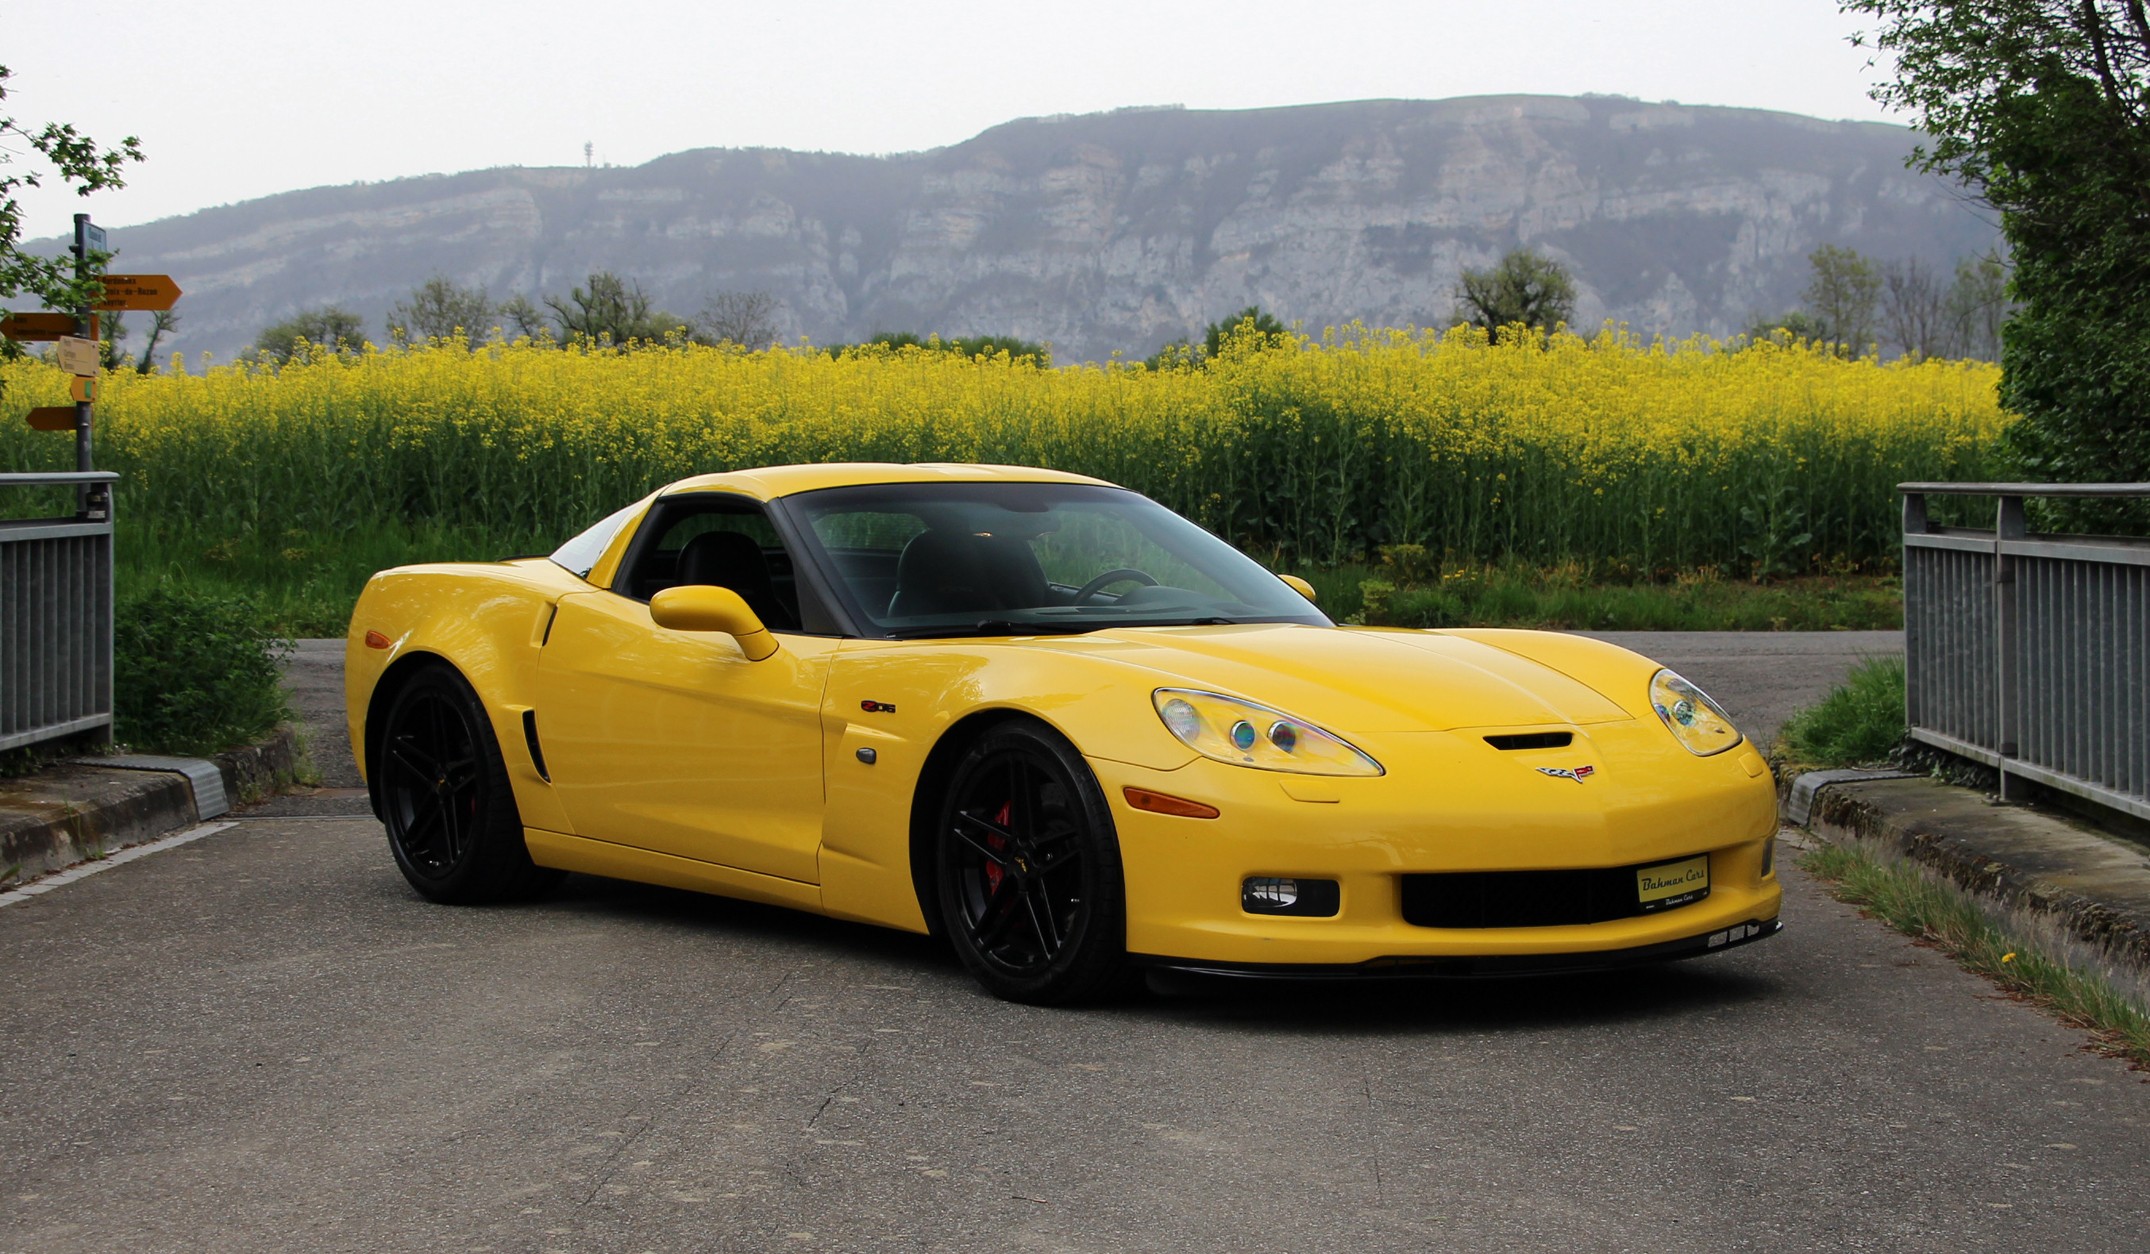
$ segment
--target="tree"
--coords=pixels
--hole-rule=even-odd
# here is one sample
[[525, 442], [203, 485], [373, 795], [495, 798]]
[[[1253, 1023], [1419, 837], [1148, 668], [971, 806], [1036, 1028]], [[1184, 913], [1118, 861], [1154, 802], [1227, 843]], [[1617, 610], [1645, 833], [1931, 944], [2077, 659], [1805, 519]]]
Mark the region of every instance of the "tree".
[[700, 338], [712, 344], [731, 344], [750, 350], [767, 349], [777, 338], [776, 315], [780, 306], [775, 297], [766, 291], [723, 291], [709, 298], [695, 321], [695, 330]]
[[550, 335], [550, 327], [543, 312], [525, 295], [518, 293], [500, 304], [497, 311], [505, 325], [513, 328], [517, 336], [534, 339]]
[[1999, 360], [2003, 328], [2009, 312], [2006, 265], [1996, 253], [1989, 253], [1981, 257], [1960, 259], [1946, 299], [1944, 312], [1950, 355], [1988, 361]]
[[1258, 305], [1251, 305], [1225, 319], [1208, 324], [1205, 330], [1201, 360], [1210, 362], [1220, 356], [1228, 343], [1259, 350], [1289, 345], [1291, 332], [1276, 316], [1262, 310]]
[[1854, 250], [1826, 244], [1809, 255], [1812, 277], [1803, 297], [1806, 309], [1820, 330], [1820, 339], [1841, 355], [1858, 356], [1873, 342], [1876, 310], [1884, 282], [1877, 266]]
[[386, 321], [389, 338], [409, 340], [449, 339], [459, 335], [472, 342], [480, 341], [490, 328], [497, 307], [483, 287], [465, 288], [444, 275], [435, 275], [413, 290], [409, 299], [390, 308]]
[[283, 362], [310, 346], [333, 351], [355, 348], [363, 339], [363, 323], [357, 314], [332, 304], [301, 312], [290, 319], [273, 325], [262, 332], [255, 343], [257, 352], [278, 362]]
[[580, 338], [619, 345], [635, 341], [660, 341], [681, 326], [680, 320], [665, 312], [654, 310], [651, 300], [638, 283], [605, 270], [590, 274], [587, 287], [574, 287], [567, 298], [545, 297], [545, 305], [551, 309], [566, 340]]
[[1888, 337], [1903, 355], [1918, 360], [1947, 354], [1950, 345], [1947, 292], [1929, 264], [1917, 258], [1891, 260], [1882, 265], [1882, 323]]
[[1820, 326], [1811, 315], [1802, 310], [1795, 310], [1778, 317], [1755, 319], [1744, 333], [1750, 341], [1777, 340], [1780, 336], [1787, 340], [1815, 342], [1822, 338]]
[[[2054, 481], [2150, 481], [2150, 303], [2141, 298], [2150, 274], [2150, 14], [2139, 0], [1851, 0], [1844, 7], [1877, 19], [1878, 28], [1857, 38], [1894, 56], [1895, 74], [1872, 91], [1875, 100], [1910, 114], [1932, 141], [1911, 158], [1921, 168], [1957, 175], [1998, 211], [2010, 253], [2015, 310], [2008, 317], [2001, 351], [2003, 403], [2022, 416], [2006, 437], [2024, 475]], [[2071, 528], [2150, 523], [2150, 506], [2056, 507], [2052, 521]]]
[[135, 368], [138, 373], [145, 374], [150, 373], [154, 365], [154, 356], [157, 345], [163, 337], [177, 328], [180, 317], [175, 311], [161, 310], [152, 312], [152, 322], [148, 340]]
[[[77, 282], [71, 256], [41, 257], [21, 252], [22, 212], [16, 196], [19, 189], [43, 186], [46, 173], [33, 164], [18, 165], [14, 158], [16, 143], [27, 144], [62, 182], [84, 196], [103, 189], [124, 187], [122, 171], [126, 163], [143, 160], [138, 140], [130, 135], [114, 148], [103, 148], [68, 124], [25, 125], [0, 112], [0, 308], [12, 310], [14, 298], [27, 295], [51, 309], [69, 311], [91, 304], [103, 291], [94, 278]], [[6, 109], [8, 69], [0, 65], [0, 110]]]
[[1455, 293], [1459, 303], [1455, 316], [1499, 336], [1503, 328], [1521, 324], [1542, 334], [1572, 318], [1576, 293], [1572, 279], [1562, 265], [1529, 249], [1517, 249], [1505, 254], [1493, 268], [1483, 270], [1463, 269]]

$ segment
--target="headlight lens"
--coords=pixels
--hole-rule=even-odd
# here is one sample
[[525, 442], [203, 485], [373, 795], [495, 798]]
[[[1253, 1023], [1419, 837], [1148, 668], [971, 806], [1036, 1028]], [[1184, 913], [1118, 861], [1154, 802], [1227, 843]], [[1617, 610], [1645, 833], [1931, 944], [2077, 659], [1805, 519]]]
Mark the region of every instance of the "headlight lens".
[[1711, 756], [1738, 745], [1742, 738], [1727, 716], [1700, 688], [1669, 669], [1660, 669], [1650, 681], [1650, 701], [1658, 716], [1685, 748], [1699, 756]]
[[1153, 692], [1153, 705], [1167, 728], [1182, 742], [1203, 755], [1219, 761], [1266, 770], [1333, 776], [1379, 776], [1385, 772], [1378, 762], [1333, 734], [1275, 709], [1204, 691], [1166, 688]]

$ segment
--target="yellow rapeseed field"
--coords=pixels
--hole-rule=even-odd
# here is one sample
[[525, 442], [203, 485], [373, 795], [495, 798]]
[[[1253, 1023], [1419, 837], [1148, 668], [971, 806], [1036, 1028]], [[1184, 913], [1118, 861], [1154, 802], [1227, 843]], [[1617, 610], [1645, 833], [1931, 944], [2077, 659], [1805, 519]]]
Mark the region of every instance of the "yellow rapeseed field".
[[[1261, 555], [1332, 563], [1405, 542], [1461, 562], [1578, 562], [1639, 575], [1712, 566], [1739, 573], [1887, 568], [1898, 550], [1895, 482], [1984, 475], [2007, 417], [1996, 404], [1997, 367], [1981, 363], [1844, 361], [1799, 344], [1646, 343], [1617, 332], [1494, 345], [1474, 331], [1399, 332], [1349, 328], [1278, 350], [1236, 345], [1206, 368], [1159, 371], [1119, 364], [1048, 368], [921, 349], [744, 353], [686, 344], [635, 348], [435, 344], [294, 361], [110, 376], [97, 411], [98, 465], [121, 472], [120, 517], [179, 554], [241, 543], [313, 547], [365, 528], [434, 526], [502, 538], [562, 537], [654, 486], [692, 472], [822, 460], [981, 461], [1043, 465], [1097, 475], [1143, 491]], [[25, 429], [22, 411], [66, 399], [57, 367], [28, 359], [0, 366], [0, 469], [69, 468], [70, 441]]]

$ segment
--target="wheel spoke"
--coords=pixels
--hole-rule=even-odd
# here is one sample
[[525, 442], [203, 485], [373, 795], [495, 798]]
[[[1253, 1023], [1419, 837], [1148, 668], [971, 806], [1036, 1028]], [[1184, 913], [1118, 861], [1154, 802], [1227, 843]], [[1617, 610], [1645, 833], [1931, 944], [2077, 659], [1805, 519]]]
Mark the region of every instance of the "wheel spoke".
[[972, 931], [973, 940], [984, 950], [991, 950], [1016, 916], [1018, 906], [1023, 905], [1024, 899], [1013, 876], [1003, 879], [987, 900]]
[[402, 833], [402, 842], [406, 852], [416, 861], [422, 854], [430, 858], [443, 833], [444, 812], [435, 798], [420, 798], [414, 807], [414, 812]]
[[1013, 837], [1004, 829], [972, 813], [958, 810], [950, 830], [970, 848], [993, 864], [1007, 870], [1011, 866], [1006, 850], [992, 848], [989, 841], [995, 838], [1012, 843]]
[[1076, 839], [1077, 833], [1073, 828], [1061, 828], [1033, 839], [1029, 849], [1032, 871], [1041, 875], [1078, 861], [1082, 855], [1081, 842]]
[[388, 754], [389, 764], [419, 780], [428, 788], [437, 777], [437, 764], [413, 742], [413, 737], [403, 736], [390, 743]]
[[1039, 959], [1047, 959], [1058, 953], [1061, 943], [1061, 934], [1053, 903], [1042, 882], [1032, 881], [1025, 885], [1024, 902], [1034, 933], [1039, 943]]

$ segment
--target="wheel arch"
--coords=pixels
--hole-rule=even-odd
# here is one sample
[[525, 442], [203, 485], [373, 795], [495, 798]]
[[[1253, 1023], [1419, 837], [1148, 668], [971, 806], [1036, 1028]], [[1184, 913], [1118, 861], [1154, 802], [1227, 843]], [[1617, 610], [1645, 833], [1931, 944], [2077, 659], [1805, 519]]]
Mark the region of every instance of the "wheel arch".
[[942, 938], [944, 934], [932, 881], [936, 835], [935, 814], [958, 762], [973, 744], [1000, 727], [1019, 722], [1034, 723], [1065, 739], [1065, 732], [1027, 712], [1004, 707], [976, 711], [950, 725], [930, 749], [913, 791], [909, 822], [908, 858], [914, 894], [932, 937]]
[[387, 712], [403, 688], [418, 674], [434, 666], [444, 667], [458, 674], [467, 685], [468, 681], [446, 656], [426, 650], [409, 650], [395, 658], [376, 681], [369, 696], [363, 724], [360, 750], [370, 804], [380, 818], [378, 761], [382, 732]]

